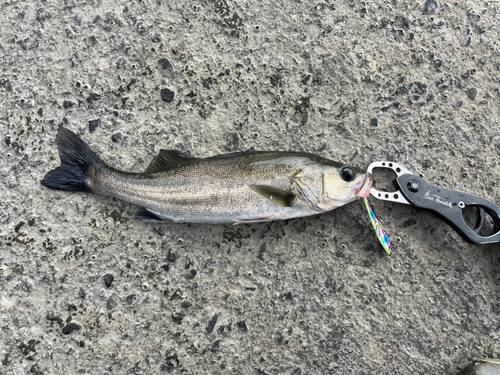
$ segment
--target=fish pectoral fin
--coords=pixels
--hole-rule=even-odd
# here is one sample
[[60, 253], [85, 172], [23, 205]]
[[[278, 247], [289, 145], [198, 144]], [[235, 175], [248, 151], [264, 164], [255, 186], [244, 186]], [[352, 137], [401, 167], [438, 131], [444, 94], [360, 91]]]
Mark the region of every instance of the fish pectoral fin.
[[168, 222], [172, 220], [165, 219], [160, 217], [154, 213], [146, 209], [147, 208], [140, 207], [136, 212], [134, 216], [135, 219], [138, 219], [145, 222]]
[[153, 159], [149, 165], [146, 169], [144, 173], [152, 173], [164, 171], [176, 166], [180, 165], [197, 158], [186, 156], [177, 151], [173, 150], [168, 150], [162, 149]]
[[261, 185], [250, 185], [249, 187], [254, 191], [270, 201], [276, 204], [286, 207], [291, 207], [294, 203], [296, 199], [296, 195], [294, 193], [275, 188], [271, 186]]

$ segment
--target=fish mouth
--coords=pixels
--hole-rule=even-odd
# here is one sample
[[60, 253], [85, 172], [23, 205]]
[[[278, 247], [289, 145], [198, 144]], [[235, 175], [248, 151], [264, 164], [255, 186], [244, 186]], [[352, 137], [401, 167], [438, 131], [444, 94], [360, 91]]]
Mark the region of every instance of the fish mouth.
[[368, 173], [367, 173], [364, 179], [359, 183], [355, 186], [355, 195], [359, 197], [364, 198], [368, 197], [368, 196], [370, 192], [370, 188], [372, 187], [373, 181], [372, 174]]

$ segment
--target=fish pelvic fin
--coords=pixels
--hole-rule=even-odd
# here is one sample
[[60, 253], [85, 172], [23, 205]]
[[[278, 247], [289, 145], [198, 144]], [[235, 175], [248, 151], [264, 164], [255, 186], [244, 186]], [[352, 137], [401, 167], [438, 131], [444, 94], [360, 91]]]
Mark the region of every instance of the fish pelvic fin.
[[108, 167], [90, 148], [80, 137], [68, 129], [61, 126], [58, 130], [58, 134], [57, 138], [59, 154], [61, 161], [61, 165], [57, 168], [52, 170], [47, 173], [41, 182], [43, 185], [52, 189], [68, 191], [92, 191], [93, 181], [93, 177], [97, 166], [104, 167]]

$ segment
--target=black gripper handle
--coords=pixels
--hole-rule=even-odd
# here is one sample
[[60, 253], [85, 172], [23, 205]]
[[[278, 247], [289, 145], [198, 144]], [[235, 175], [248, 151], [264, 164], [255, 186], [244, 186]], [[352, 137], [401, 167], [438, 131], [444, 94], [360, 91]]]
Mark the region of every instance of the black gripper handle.
[[[405, 174], [398, 177], [396, 181], [405, 197], [412, 205], [433, 211], [441, 217], [462, 236], [470, 242], [478, 244], [495, 243], [500, 241], [500, 208], [490, 201], [484, 198], [474, 195], [444, 188], [432, 185], [428, 183], [419, 176], [410, 174]], [[478, 212], [478, 216], [474, 229], [470, 228], [464, 220], [463, 209], [467, 206], [473, 206], [477, 208]], [[485, 212], [493, 219], [493, 234], [486, 236], [481, 236], [480, 232], [485, 222]]]

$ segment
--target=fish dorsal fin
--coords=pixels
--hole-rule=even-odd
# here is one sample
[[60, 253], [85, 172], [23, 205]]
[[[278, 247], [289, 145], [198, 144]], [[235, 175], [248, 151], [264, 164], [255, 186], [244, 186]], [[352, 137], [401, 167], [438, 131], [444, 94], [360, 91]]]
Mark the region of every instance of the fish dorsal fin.
[[188, 161], [196, 159], [191, 157], [184, 155], [177, 151], [172, 150], [168, 150], [162, 149], [153, 159], [149, 165], [146, 169], [144, 173], [152, 173], [164, 171], [176, 166], [186, 163]]
[[270, 201], [274, 203], [285, 207], [289, 207], [293, 205], [296, 199], [296, 195], [290, 192], [275, 188], [271, 186], [261, 185], [250, 185], [249, 187], [254, 191]]

